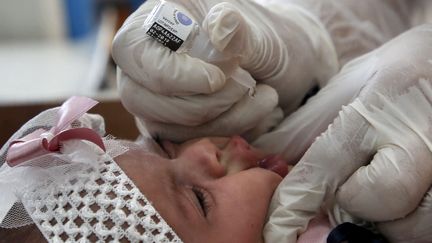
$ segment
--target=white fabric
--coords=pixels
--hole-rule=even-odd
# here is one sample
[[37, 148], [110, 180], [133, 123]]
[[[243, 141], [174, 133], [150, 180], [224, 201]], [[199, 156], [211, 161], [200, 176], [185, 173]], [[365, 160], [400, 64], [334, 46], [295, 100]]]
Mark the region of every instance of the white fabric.
[[428, 23], [432, 23], [432, 1], [428, 0], [416, 0], [411, 3], [411, 10], [410, 21], [412, 26], [421, 25], [419, 24]]
[[[276, 100], [287, 115], [299, 106], [305, 94], [318, 83], [323, 84], [337, 71], [338, 67], [335, 50], [328, 34], [317, 18], [304, 9], [295, 5], [272, 6], [271, 11], [249, 0], [224, 1], [208, 0], [192, 1], [174, 0], [168, 2], [173, 2], [188, 12], [208, 34], [213, 46], [223, 53], [238, 53], [241, 67], [249, 72], [258, 82], [257, 89], [265, 83], [278, 91], [271, 94], [257, 92], [252, 98], [247, 95], [247, 89], [234, 84], [224, 75], [223, 68], [186, 55], [172, 52], [147, 36], [143, 28], [143, 23], [157, 1], [148, 1], [129, 17], [117, 34], [113, 43], [113, 56], [120, 69], [118, 79], [122, 100], [128, 110], [138, 117], [141, 123], [157, 124], [148, 129], [152, 135], [176, 141], [197, 137], [194, 128], [199, 127], [198, 133], [206, 135], [224, 135], [226, 127], [218, 124], [228, 123], [236, 132], [228, 135], [243, 133], [261, 123], [271, 123], [263, 119], [275, 110], [278, 104], [272, 102]], [[237, 112], [253, 114], [249, 119], [243, 118], [240, 123], [237, 119], [240, 115], [234, 114], [233, 109]], [[275, 124], [281, 120], [270, 120]], [[261, 106], [251, 106], [254, 104], [264, 104]], [[169, 129], [163, 132], [160, 128]], [[184, 129], [191, 132], [182, 132]]]
[[[42, 127], [48, 129], [57, 121], [57, 108], [46, 111], [37, 116], [23, 126], [4, 146], [1, 150], [0, 163], [4, 165], [0, 168], [0, 190], [7, 190], [7, 194], [0, 191], [3, 197], [10, 193], [17, 199], [8, 213], [0, 223], [0, 227], [13, 228], [35, 223], [49, 242], [120, 241], [126, 240], [132, 242], [182, 242], [173, 230], [164, 220], [146, 198], [112, 159], [122, 154], [128, 150], [122, 143], [108, 136], [103, 139], [106, 149], [106, 153], [95, 145], [86, 141], [76, 140], [70, 140], [62, 143], [60, 153], [52, 153], [29, 160], [15, 167], [9, 167], [5, 162], [6, 152], [10, 142]], [[88, 127], [93, 129], [101, 135], [105, 133], [103, 120], [100, 116], [86, 114], [78, 120], [72, 123], [72, 127]]]
[[330, 35], [334, 45], [340, 65], [342, 66], [352, 59], [368, 52], [378, 47], [387, 41], [396, 36], [410, 27], [410, 22], [411, 8], [417, 5], [417, 1], [407, 0], [365, 0], [361, 1], [353, 0], [346, 0], [342, 1], [336, 0], [260, 0], [267, 5], [277, 4], [281, 5], [289, 3], [301, 6], [309, 11], [313, 15], [320, 20]]
[[[347, 219], [342, 215], [332, 214], [345, 211], [351, 215], [374, 222], [390, 242], [428, 242], [432, 239], [431, 222], [432, 203], [430, 188], [432, 184], [432, 144], [431, 127], [432, 101], [432, 25], [424, 25], [407, 32], [365, 56], [349, 63], [331, 82], [360, 82], [362, 86], [354, 101], [342, 109], [334, 123], [316, 140], [275, 192], [269, 212], [269, 220], [264, 230], [266, 242], [296, 242], [297, 235], [305, 229], [308, 222], [325, 202], [334, 221], [339, 224], [338, 219]], [[344, 210], [333, 210], [332, 206], [339, 207]]]

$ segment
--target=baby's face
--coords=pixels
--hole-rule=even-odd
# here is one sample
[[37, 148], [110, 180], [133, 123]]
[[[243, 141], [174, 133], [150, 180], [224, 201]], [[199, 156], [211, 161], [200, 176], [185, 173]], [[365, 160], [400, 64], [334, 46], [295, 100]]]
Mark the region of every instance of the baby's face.
[[[275, 189], [282, 179], [281, 175], [269, 170], [257, 167], [259, 161], [263, 159], [264, 154], [251, 147], [241, 137], [234, 137], [230, 139], [225, 138], [196, 140], [180, 145], [175, 145], [164, 141], [163, 146], [170, 156], [170, 160], [138, 150], [129, 152], [118, 158], [117, 162], [152, 203], [162, 216], [173, 228], [184, 242], [262, 242], [262, 229], [271, 197]], [[283, 174], [279, 165], [279, 173]]]

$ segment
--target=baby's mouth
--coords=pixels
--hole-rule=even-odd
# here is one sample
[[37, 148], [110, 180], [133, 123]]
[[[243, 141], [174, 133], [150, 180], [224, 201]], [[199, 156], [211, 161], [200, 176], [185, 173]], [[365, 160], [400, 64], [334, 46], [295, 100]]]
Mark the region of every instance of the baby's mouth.
[[281, 176], [283, 178], [288, 174], [289, 170], [287, 162], [284, 160], [278, 155], [269, 155], [264, 158], [258, 162], [258, 167], [263, 168], [274, 172]]

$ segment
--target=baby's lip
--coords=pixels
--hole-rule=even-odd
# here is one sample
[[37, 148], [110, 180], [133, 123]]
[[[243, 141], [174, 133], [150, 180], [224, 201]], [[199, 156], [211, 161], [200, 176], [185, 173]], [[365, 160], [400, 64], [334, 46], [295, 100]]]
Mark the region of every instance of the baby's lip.
[[283, 178], [287, 175], [289, 171], [287, 162], [278, 155], [269, 155], [264, 158], [258, 162], [258, 167], [263, 168], [274, 172], [281, 176]]

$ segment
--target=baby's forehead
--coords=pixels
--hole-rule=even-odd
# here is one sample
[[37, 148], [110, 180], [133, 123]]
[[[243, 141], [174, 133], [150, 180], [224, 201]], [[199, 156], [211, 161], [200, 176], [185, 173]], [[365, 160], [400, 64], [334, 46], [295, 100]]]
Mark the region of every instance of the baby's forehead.
[[116, 162], [121, 164], [126, 162], [127, 160], [127, 163], [136, 162], [142, 163], [144, 167], [145, 166], [150, 166], [153, 164], [157, 164], [167, 160], [168, 159], [164, 156], [154, 151], [148, 149], [139, 145], [136, 145], [132, 143], [127, 143], [125, 144], [128, 148], [128, 151], [123, 154], [120, 156], [114, 159]]
[[157, 153], [149, 151], [146, 149], [136, 145], [132, 143], [129, 143], [128, 151], [114, 159], [119, 166], [137, 185], [141, 190], [145, 190], [145, 187], [154, 187], [154, 185], [163, 181], [161, 179], [171, 175], [173, 170], [175, 169], [173, 165], [169, 159]]
[[134, 154], [142, 153], [155, 154], [160, 156], [164, 158], [168, 158], [167, 154], [166, 153], [163, 149], [160, 143], [152, 138], [144, 137], [140, 137], [139, 139], [134, 141], [126, 140], [117, 140], [124, 146], [128, 148], [129, 152], [129, 153]]

